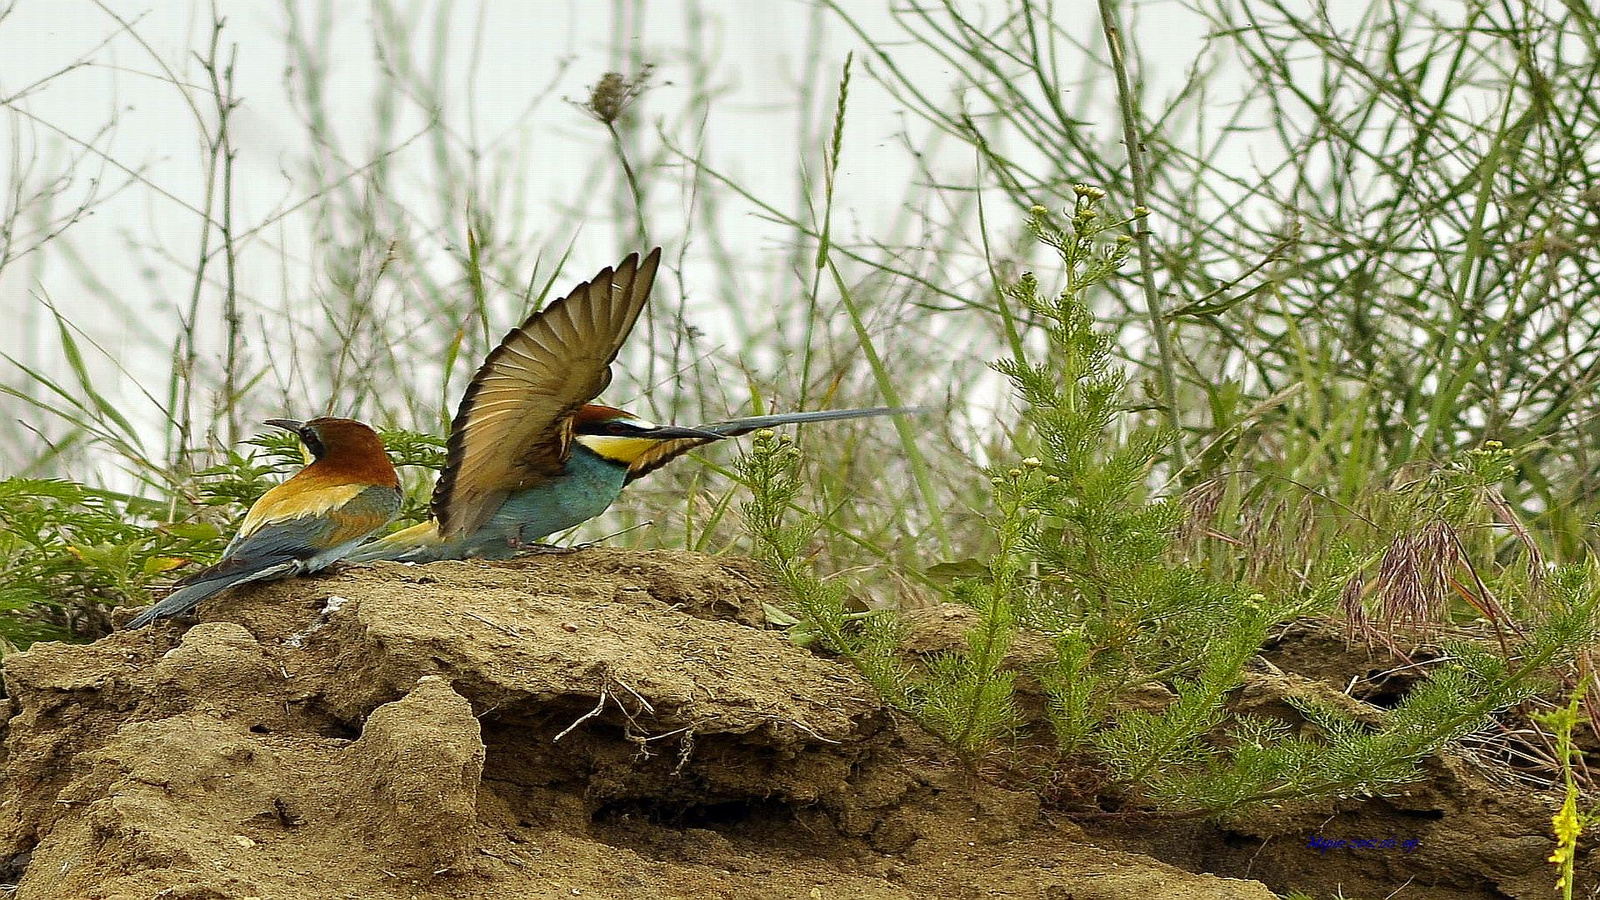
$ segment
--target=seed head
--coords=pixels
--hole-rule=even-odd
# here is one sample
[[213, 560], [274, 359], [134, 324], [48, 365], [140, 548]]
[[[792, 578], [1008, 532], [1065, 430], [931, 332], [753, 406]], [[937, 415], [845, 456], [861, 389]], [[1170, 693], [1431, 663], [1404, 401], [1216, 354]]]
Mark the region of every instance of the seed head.
[[597, 121], [608, 126], [613, 125], [645, 90], [652, 72], [652, 66], [646, 63], [632, 79], [618, 72], [607, 72], [591, 89], [589, 99], [579, 106]]

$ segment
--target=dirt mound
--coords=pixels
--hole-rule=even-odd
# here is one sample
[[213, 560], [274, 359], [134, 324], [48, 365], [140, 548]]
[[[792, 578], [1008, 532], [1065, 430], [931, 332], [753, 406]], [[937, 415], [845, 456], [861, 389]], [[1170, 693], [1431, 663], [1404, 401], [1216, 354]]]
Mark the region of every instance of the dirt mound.
[[1271, 898], [1261, 883], [1190, 874], [1136, 854], [1086, 846], [1077, 827], [1042, 818], [1035, 797], [974, 781], [880, 705], [850, 669], [802, 650], [762, 626], [761, 603], [773, 590], [750, 563], [684, 554], [590, 550], [500, 564], [391, 565], [244, 588], [202, 606], [203, 623], [186, 630], [168, 623], [79, 647], [47, 643], [6, 659], [7, 710], [0, 791], [0, 882], [16, 882], [18, 898], [484, 898], [605, 897], [964, 898]]

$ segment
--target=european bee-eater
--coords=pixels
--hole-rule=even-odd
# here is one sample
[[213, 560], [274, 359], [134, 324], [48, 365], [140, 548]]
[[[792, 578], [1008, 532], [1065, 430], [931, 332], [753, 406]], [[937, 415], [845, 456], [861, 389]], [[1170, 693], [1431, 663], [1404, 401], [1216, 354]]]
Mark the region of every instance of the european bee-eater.
[[321, 417], [304, 422], [274, 418], [265, 423], [297, 433], [312, 461], [289, 479], [266, 492], [249, 510], [239, 531], [216, 564], [185, 577], [176, 584], [180, 588], [129, 622], [128, 628], [139, 628], [157, 619], [184, 615], [213, 595], [237, 584], [282, 578], [319, 570], [339, 559], [393, 519], [401, 506], [401, 491], [396, 472], [375, 430], [352, 419]]
[[451, 426], [446, 463], [431, 500], [433, 519], [369, 543], [347, 557], [351, 561], [505, 558], [606, 511], [626, 485], [695, 447], [762, 428], [786, 424], [905, 413], [912, 410], [881, 408], [820, 411], [742, 418], [685, 428], [653, 424], [622, 410], [590, 402], [612, 381], [610, 367], [648, 300], [660, 259], [659, 247], [641, 261], [636, 253], [528, 318], [491, 352], [468, 386]]

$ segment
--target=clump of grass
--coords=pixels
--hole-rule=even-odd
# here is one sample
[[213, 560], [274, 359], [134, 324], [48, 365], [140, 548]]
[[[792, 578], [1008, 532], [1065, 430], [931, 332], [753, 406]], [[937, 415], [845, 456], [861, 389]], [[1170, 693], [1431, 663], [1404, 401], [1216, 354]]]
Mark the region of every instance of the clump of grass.
[[[1136, 277], [1108, 284], [1094, 300], [1101, 321], [1120, 331], [1117, 351], [1148, 406], [1141, 420], [1174, 411], [1194, 459], [1178, 477], [1188, 487], [1224, 472], [1248, 472], [1244, 508], [1294, 510], [1321, 496], [1332, 503], [1279, 530], [1332, 553], [1353, 508], [1409, 465], [1437, 464], [1492, 439], [1520, 449], [1524, 477], [1502, 483], [1506, 505], [1559, 560], [1592, 548], [1600, 496], [1588, 426], [1597, 416], [1593, 330], [1599, 298], [1586, 256], [1600, 190], [1584, 152], [1600, 129], [1593, 68], [1571, 63], [1590, 54], [1600, 21], [1591, 5], [1517, 6], [1474, 0], [1441, 12], [1422, 0], [1346, 7], [1330, 18], [1291, 2], [1180, 4], [1199, 24], [1186, 70], [1171, 66], [1169, 41], [1150, 41], [1152, 22], [1132, 7], [1064, 21], [1037, 4], [1015, 0], [979, 19], [949, 6], [922, 5], [895, 12], [884, 26], [869, 25], [848, 3], [828, 6], [875, 61], [869, 75], [917, 117], [982, 163], [947, 181], [1015, 208], [1068, 205], [1073, 181], [1128, 185], [1148, 211], [1151, 264]], [[908, 60], [907, 46], [927, 48], [957, 74], [947, 91], [934, 90]], [[970, 212], [955, 206], [927, 231], [970, 234]], [[1021, 258], [992, 227], [973, 237]], [[993, 304], [994, 326], [1003, 327], [1005, 309]]]

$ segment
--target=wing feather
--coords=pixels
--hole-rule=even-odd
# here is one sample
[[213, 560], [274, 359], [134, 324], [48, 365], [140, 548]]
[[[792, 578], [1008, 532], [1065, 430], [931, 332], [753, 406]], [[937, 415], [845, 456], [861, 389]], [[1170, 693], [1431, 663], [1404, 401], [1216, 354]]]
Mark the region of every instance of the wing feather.
[[[630, 483], [664, 466], [673, 460], [695, 448], [709, 444], [722, 438], [679, 438], [655, 442], [652, 446], [634, 458], [629, 467], [625, 483]], [[728, 437], [735, 436], [729, 433]]]
[[219, 563], [179, 580], [180, 586], [235, 571], [295, 560], [306, 560], [339, 545], [360, 538], [379, 529], [393, 519], [400, 506], [400, 493], [397, 487], [352, 484], [301, 491], [298, 496], [274, 497], [275, 488], [253, 506], [240, 532], [229, 545]]
[[485, 361], [467, 387], [451, 427], [446, 466], [433, 494], [432, 510], [444, 539], [481, 528], [508, 495], [551, 479], [562, 471], [571, 448], [573, 413], [599, 395], [611, 381], [610, 367], [648, 300], [660, 260], [659, 247], [642, 259], [633, 253], [615, 269], [608, 268], [513, 329]]

